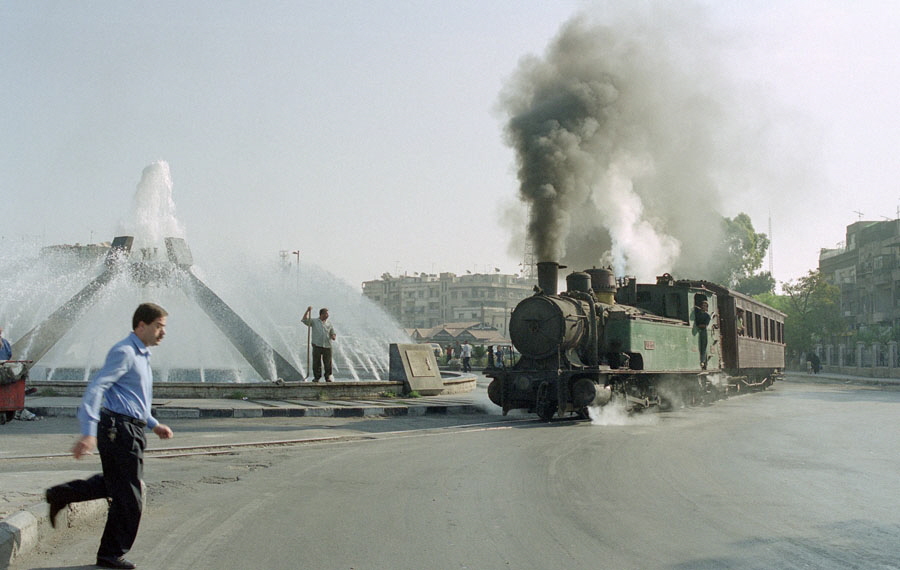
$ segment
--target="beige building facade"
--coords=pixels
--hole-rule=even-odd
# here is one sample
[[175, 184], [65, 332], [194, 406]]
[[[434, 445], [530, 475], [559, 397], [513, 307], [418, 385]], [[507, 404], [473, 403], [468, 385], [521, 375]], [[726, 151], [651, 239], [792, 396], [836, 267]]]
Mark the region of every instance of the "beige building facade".
[[395, 277], [385, 273], [381, 279], [363, 282], [363, 295], [379, 304], [406, 329], [420, 329], [431, 328], [449, 322], [476, 321], [498, 331], [507, 338], [509, 317], [518, 302], [532, 294], [537, 281], [513, 275], [496, 273], [458, 275], [447, 272], [438, 274], [420, 274]]

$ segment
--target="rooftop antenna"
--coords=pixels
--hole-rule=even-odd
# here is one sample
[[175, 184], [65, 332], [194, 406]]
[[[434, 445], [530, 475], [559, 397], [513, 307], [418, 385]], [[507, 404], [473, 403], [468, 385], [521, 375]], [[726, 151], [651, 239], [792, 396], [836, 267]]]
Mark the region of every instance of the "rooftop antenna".
[[853, 212], [857, 214], [858, 216], [858, 221], [861, 221], [862, 216], [864, 215], [863, 212], [858, 211], [854, 210]]

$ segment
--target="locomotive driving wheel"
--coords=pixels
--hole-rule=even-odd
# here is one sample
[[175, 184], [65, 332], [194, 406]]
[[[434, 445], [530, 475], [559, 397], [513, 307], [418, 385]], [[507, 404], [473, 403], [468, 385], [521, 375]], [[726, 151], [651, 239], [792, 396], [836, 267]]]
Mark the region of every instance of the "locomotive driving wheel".
[[536, 412], [542, 421], [549, 422], [552, 418], [556, 411], [557, 405], [555, 401], [551, 399], [551, 387], [549, 382], [542, 382], [538, 388], [537, 392], [536, 407]]

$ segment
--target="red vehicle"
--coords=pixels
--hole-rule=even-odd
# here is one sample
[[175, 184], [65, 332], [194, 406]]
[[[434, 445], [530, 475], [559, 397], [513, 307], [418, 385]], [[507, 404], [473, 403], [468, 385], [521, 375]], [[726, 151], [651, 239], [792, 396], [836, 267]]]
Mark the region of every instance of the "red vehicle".
[[27, 376], [27, 369], [23, 366], [26, 361], [6, 361], [0, 365], [0, 425], [13, 420], [17, 412], [24, 409], [25, 387]]

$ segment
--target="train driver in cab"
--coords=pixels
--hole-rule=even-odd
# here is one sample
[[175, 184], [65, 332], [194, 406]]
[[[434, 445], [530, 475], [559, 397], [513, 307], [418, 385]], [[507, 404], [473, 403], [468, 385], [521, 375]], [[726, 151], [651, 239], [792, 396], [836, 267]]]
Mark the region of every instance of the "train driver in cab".
[[708, 334], [707, 330], [711, 321], [711, 317], [708, 311], [709, 304], [704, 295], [698, 295], [695, 299], [696, 305], [694, 309], [695, 324], [698, 329], [698, 335], [700, 359], [700, 364], [702, 369], [706, 369], [707, 363]]

